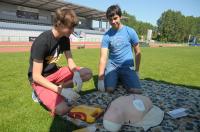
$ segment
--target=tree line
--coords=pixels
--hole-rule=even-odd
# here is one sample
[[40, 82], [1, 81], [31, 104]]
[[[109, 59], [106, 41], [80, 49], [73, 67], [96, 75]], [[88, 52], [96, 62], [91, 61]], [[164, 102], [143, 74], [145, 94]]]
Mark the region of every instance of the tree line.
[[149, 23], [143, 22], [136, 20], [135, 16], [129, 14], [125, 11], [123, 11], [123, 15], [125, 19], [123, 20], [123, 24], [127, 25], [135, 29], [141, 38], [141, 36], [147, 37], [146, 36], [148, 28], [153, 30], [153, 37], [151, 37], [155, 40], [165, 42], [176, 42], [187, 43], [189, 38], [192, 39], [194, 36], [198, 38], [197, 41], [199, 44], [200, 40], [200, 17], [189, 16], [185, 16], [179, 11], [168, 10], [164, 12], [163, 12], [160, 17], [157, 21], [157, 26], [153, 26], [153, 25]]

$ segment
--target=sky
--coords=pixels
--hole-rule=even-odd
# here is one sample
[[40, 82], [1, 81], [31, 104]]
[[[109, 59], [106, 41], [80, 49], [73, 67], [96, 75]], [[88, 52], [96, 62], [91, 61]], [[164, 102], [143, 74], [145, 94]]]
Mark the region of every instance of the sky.
[[200, 17], [200, 0], [64, 0], [66, 1], [77, 4], [93, 8], [103, 11], [107, 11], [106, 10], [110, 5], [117, 4], [121, 7], [121, 9], [126, 11], [130, 14], [135, 16], [137, 20], [145, 22], [148, 22], [154, 25], [156, 25], [157, 21], [160, 17], [163, 12], [169, 9], [171, 9], [175, 11], [181, 11], [183, 15], [187, 16], [191, 16]]

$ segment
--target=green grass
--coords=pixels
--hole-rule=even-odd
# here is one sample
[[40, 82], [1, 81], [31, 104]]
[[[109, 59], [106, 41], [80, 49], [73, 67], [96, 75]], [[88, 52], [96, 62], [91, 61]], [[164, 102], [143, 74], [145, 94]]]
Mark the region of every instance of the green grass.
[[143, 48], [142, 51], [143, 55], [142, 55], [141, 76], [141, 78], [150, 78], [154, 80], [162, 81], [179, 85], [184, 85], [192, 88], [196, 88], [200, 87], [200, 48], [198, 47], [185, 47], [183, 48]]
[[[0, 119], [0, 131], [4, 132], [9, 131], [21, 132], [34, 131], [40, 131], [44, 132], [49, 131], [59, 131], [63, 130], [70, 131], [72, 127], [68, 123], [64, 121], [59, 118], [53, 118], [39, 105], [35, 103], [31, 100], [31, 89], [27, 80], [27, 73], [28, 67], [29, 53], [0, 53]], [[142, 48], [142, 55], [141, 72], [140, 74], [142, 79], [150, 79], [158, 81], [162, 81], [173, 84], [178, 85], [184, 85], [190, 88], [200, 88], [200, 48], [194, 47], [187, 47], [183, 48]], [[88, 67], [92, 69], [94, 75], [97, 75], [99, 53], [99, 49], [82, 49], [80, 50], [73, 50], [73, 55], [76, 63], [81, 66]], [[86, 90], [94, 88], [94, 81], [92, 80], [85, 84], [84, 85], [84, 89]], [[59, 63], [62, 65], [66, 64], [64, 56]]]

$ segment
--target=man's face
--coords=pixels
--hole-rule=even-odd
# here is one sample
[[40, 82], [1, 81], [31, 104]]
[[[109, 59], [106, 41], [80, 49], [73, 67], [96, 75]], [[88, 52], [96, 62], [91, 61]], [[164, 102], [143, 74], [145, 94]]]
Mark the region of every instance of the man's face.
[[122, 18], [118, 15], [114, 15], [114, 16], [108, 19], [109, 22], [112, 27], [112, 28], [119, 29], [121, 24], [120, 19]]
[[74, 27], [69, 27], [62, 25], [59, 27], [59, 32], [64, 36], [65, 36], [69, 37], [74, 31]]

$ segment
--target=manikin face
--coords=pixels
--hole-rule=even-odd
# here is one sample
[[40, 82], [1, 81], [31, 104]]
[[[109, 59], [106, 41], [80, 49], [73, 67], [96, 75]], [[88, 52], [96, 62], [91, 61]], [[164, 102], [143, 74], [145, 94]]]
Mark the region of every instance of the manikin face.
[[112, 27], [112, 28], [117, 29], [119, 29], [121, 25], [121, 21], [120, 23], [121, 17], [119, 15], [115, 15], [107, 20], [109, 21], [109, 22]]

